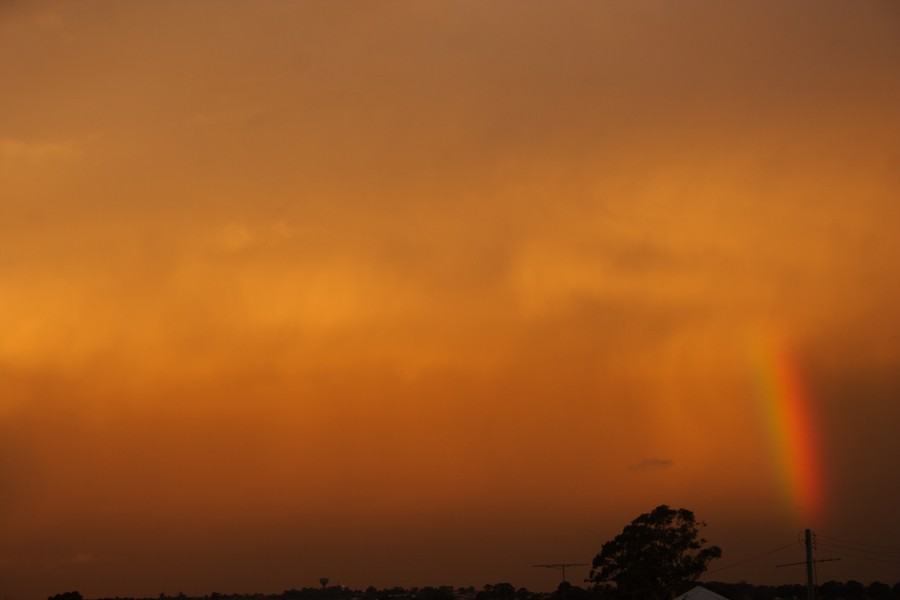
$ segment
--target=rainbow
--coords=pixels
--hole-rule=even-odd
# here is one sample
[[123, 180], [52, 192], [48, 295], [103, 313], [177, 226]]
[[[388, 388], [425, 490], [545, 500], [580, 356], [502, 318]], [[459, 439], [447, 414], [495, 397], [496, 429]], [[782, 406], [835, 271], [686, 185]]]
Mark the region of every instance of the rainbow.
[[774, 338], [756, 336], [753, 346], [753, 358], [759, 398], [770, 433], [774, 455], [786, 494], [786, 501], [792, 511], [799, 510], [799, 516], [808, 524], [818, 521], [824, 511], [823, 485], [819, 447], [818, 431], [808, 397], [804, 388], [801, 369], [785, 346]]

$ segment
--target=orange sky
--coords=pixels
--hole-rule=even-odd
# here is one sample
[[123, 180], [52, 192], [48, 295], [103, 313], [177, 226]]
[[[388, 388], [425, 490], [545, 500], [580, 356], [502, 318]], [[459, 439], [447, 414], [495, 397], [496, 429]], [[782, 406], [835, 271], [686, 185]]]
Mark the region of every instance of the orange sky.
[[[38, 2], [0, 1], [0, 598], [31, 600], [75, 588], [88, 597], [280, 590], [315, 585], [321, 575], [350, 586], [511, 583], [535, 589], [553, 589], [557, 574], [530, 568], [535, 563], [588, 560], [631, 519], [661, 503], [690, 508], [709, 523], [707, 537], [724, 548], [720, 567], [792, 542], [803, 527], [844, 539], [900, 547], [897, 422], [900, 417], [900, 200], [900, 10], [896, 3], [423, 2], [351, 3], [266, 1]], [[759, 335], [780, 339], [805, 383], [824, 473], [822, 510], [792, 505], [759, 394], [750, 348]], [[900, 565], [847, 558], [820, 568], [820, 578], [900, 581]], [[803, 558], [800, 548], [710, 577], [723, 580], [800, 581], [803, 576], [771, 565]]]

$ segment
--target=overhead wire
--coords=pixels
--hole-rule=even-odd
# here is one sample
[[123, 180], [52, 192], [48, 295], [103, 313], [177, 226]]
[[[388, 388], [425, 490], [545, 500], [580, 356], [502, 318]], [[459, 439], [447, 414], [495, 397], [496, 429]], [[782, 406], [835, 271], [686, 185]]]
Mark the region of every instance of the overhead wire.
[[799, 545], [803, 542], [794, 541], [788, 544], [749, 558], [712, 570], [706, 572], [704, 575], [708, 575], [748, 563], [771, 555], [791, 547]]
[[889, 546], [849, 540], [821, 534], [817, 534], [817, 547], [821, 547], [824, 551], [860, 560], [896, 564], [900, 564], [900, 548]]
[[876, 548], [894, 553], [900, 554], [900, 547], [871, 544], [832, 537], [827, 535], [817, 534], [817, 538], [822, 538], [836, 542], [858, 546], [862, 546]]
[[836, 544], [819, 542], [818, 546], [822, 548], [829, 549], [833, 551], [845, 551], [858, 552], [864, 554], [891, 559], [895, 559], [900, 561], [900, 554], [896, 553], [880, 551], [871, 551], [856, 547], [840, 544]]
[[829, 550], [832, 552], [839, 553], [843, 557], [849, 557], [867, 561], [878, 562], [893, 564], [900, 564], [900, 559], [895, 560], [869, 557], [853, 554], [849, 553], [845, 551], [841, 551]]
[[[704, 573], [704, 576], [712, 574], [757, 560], [798, 545], [802, 545], [802, 542], [795, 541], [760, 554]], [[623, 598], [660, 590], [669, 587], [662, 584], [662, 586], [652, 586], [638, 590], [633, 590], [616, 595], [619, 598]]]

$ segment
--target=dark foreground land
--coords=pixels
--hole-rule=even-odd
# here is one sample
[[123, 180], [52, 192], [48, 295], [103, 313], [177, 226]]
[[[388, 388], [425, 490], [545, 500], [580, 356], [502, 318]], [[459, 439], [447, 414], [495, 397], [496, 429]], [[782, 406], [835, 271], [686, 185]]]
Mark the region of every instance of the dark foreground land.
[[[152, 598], [131, 598], [127, 597], [103, 598], [96, 600], [665, 600], [669, 596], [648, 590], [647, 595], [618, 595], [612, 589], [586, 589], [572, 584], [563, 584], [554, 592], [534, 592], [505, 583], [487, 584], [481, 589], [470, 587], [455, 588], [451, 586], [376, 589], [372, 586], [362, 591], [342, 586], [294, 589], [286, 590], [279, 594], [226, 594], [215, 592], [203, 596], [171, 595], [162, 594]], [[744, 583], [701, 582], [702, 586], [723, 596], [729, 600], [805, 600], [807, 596], [806, 586], [801, 584], [773, 586]], [[892, 585], [876, 581], [867, 585], [851, 579], [845, 582], [829, 581], [817, 587], [816, 600], [900, 600], [900, 582]], [[78, 591], [52, 595], [47, 600], [84, 600]]]

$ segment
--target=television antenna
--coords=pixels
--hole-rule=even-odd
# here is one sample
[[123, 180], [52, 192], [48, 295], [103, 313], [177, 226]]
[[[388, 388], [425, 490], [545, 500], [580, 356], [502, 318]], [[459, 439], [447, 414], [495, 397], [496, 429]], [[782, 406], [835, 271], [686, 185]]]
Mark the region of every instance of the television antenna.
[[532, 565], [536, 568], [561, 569], [562, 573], [562, 583], [561, 587], [562, 593], [562, 600], [565, 600], [566, 594], [566, 568], [573, 567], [590, 566], [590, 563], [554, 563], [550, 564], [544, 564]]

